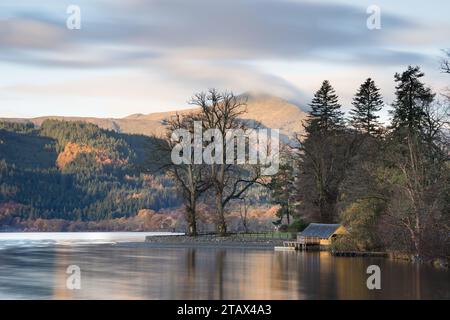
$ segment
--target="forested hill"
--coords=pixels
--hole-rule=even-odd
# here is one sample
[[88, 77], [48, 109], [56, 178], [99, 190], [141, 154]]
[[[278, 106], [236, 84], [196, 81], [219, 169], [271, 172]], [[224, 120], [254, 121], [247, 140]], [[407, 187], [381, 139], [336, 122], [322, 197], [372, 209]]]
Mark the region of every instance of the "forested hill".
[[128, 135], [102, 129], [93, 124], [82, 122], [68, 122], [46, 119], [38, 129], [31, 123], [22, 123], [0, 122], [0, 225], [14, 225], [22, 221], [38, 219], [61, 219], [73, 221], [91, 221], [134, 216], [142, 209], [156, 210], [179, 206], [180, 202], [171, 182], [161, 175], [143, 175], [136, 169], [145, 161], [154, 142], [150, 137], [139, 135]]

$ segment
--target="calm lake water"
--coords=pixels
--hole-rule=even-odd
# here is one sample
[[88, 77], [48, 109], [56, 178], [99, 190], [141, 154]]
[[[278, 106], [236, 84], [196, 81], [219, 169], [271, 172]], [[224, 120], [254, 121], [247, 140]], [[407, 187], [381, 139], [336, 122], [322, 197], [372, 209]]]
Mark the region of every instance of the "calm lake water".
[[[326, 252], [275, 252], [271, 250], [203, 248], [157, 248], [131, 241], [143, 241], [145, 233], [109, 233], [74, 234], [71, 238], [66, 234], [40, 234], [36, 235], [22, 234], [0, 234], [0, 299], [450, 299], [450, 272], [426, 266], [419, 266], [408, 263], [379, 258], [356, 258], [332, 257]], [[369, 291], [366, 286], [366, 268], [373, 263], [381, 267], [381, 290]], [[78, 265], [81, 270], [81, 290], [68, 290], [65, 282], [69, 276], [66, 272], [69, 265]]]

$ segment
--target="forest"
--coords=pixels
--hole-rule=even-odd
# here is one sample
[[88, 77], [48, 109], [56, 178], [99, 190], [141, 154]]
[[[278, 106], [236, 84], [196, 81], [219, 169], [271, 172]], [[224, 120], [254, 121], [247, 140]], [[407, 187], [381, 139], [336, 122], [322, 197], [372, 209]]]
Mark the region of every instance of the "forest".
[[283, 169], [272, 182], [277, 201], [281, 206], [281, 215], [290, 216], [301, 222], [343, 223], [350, 231], [348, 236], [342, 237], [333, 244], [336, 249], [351, 251], [395, 251], [413, 254], [418, 259], [433, 257], [449, 257], [450, 189], [448, 99], [445, 95], [440, 98], [423, 81], [424, 74], [419, 67], [409, 66], [405, 71], [395, 74], [395, 101], [391, 104], [390, 123], [380, 123], [379, 113], [385, 105], [380, 90], [373, 79], [369, 78], [359, 87], [354, 97], [348, 117], [344, 117], [336, 92], [328, 81], [324, 81], [311, 102], [310, 117], [305, 125], [306, 133], [302, 136], [297, 136], [297, 146], [286, 151]]
[[136, 215], [142, 209], [157, 210], [179, 206], [180, 200], [170, 179], [161, 175], [149, 175], [141, 173], [140, 166], [149, 151], [151, 153], [152, 138], [139, 135], [127, 135], [101, 129], [94, 125], [81, 122], [66, 122], [54, 120], [47, 120], [37, 129], [31, 124], [24, 124], [4, 122], [0, 123], [0, 202], [2, 206], [0, 212], [0, 225], [8, 227], [21, 227], [21, 223], [38, 219], [51, 220], [84, 221], [97, 221], [130, 217]]

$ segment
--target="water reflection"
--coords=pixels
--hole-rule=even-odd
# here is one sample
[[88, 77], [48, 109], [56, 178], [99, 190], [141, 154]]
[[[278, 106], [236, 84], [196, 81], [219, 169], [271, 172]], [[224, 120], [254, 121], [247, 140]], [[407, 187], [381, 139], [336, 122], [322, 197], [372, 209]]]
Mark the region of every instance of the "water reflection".
[[[41, 248], [11, 248], [0, 251], [0, 299], [41, 299], [283, 299], [424, 299], [449, 299], [449, 273], [426, 266], [416, 266], [408, 263], [376, 258], [335, 258], [324, 252], [299, 253], [293, 252], [275, 252], [268, 250], [256, 250], [193, 248], [151, 248], [141, 245], [56, 246]], [[366, 286], [366, 268], [372, 264], [380, 265], [382, 273], [382, 290], [369, 291]], [[69, 265], [79, 265], [82, 273], [81, 290], [67, 290], [66, 285], [67, 275], [66, 270]]]

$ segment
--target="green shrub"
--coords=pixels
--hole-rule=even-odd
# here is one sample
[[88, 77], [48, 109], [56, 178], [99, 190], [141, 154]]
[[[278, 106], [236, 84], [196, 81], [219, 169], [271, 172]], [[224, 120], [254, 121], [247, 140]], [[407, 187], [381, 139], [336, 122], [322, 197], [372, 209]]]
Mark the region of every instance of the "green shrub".
[[359, 247], [357, 242], [352, 236], [348, 235], [342, 235], [332, 239], [329, 249], [332, 251], [364, 251], [363, 248]]
[[287, 227], [287, 231], [292, 232], [299, 232], [305, 229], [307, 225], [305, 222], [300, 219], [296, 219]]

